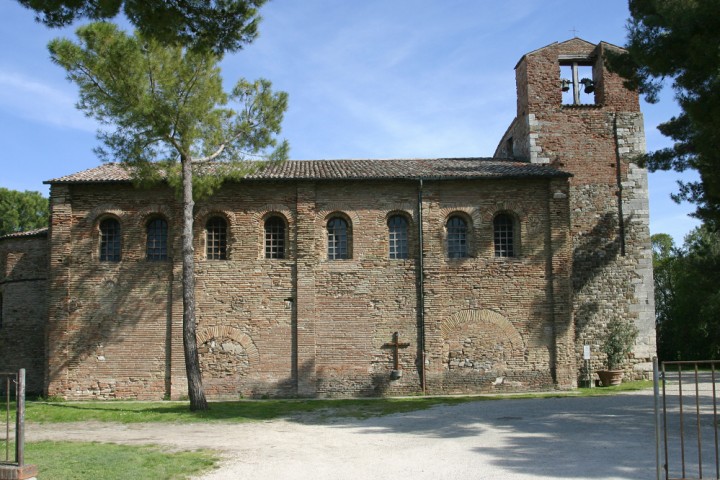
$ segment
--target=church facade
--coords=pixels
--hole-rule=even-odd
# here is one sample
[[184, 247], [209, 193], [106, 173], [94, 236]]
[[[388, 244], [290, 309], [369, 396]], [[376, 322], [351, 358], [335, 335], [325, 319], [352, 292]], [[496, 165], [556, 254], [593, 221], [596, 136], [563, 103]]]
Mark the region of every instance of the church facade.
[[[197, 337], [205, 391], [212, 398], [272, 396], [352, 396], [461, 393], [574, 388], [583, 374], [583, 348], [589, 344], [593, 369], [603, 364], [600, 348], [607, 323], [615, 317], [635, 324], [641, 331], [626, 370], [640, 373], [656, 352], [646, 172], [632, 161], [645, 147], [638, 97], [604, 68], [602, 57], [609, 44], [594, 45], [577, 38], [526, 54], [517, 65], [518, 112], [492, 157], [463, 159], [292, 161], [268, 167], [223, 188], [195, 206], [195, 238]], [[181, 398], [187, 391], [183, 355], [180, 235], [181, 206], [171, 188], [134, 189], [129, 173], [119, 165], [109, 164], [52, 180], [50, 229], [0, 238], [0, 362], [5, 370], [28, 368], [29, 389], [68, 398]], [[562, 90], [576, 94], [566, 103]], [[581, 89], [592, 94], [584, 101]]]

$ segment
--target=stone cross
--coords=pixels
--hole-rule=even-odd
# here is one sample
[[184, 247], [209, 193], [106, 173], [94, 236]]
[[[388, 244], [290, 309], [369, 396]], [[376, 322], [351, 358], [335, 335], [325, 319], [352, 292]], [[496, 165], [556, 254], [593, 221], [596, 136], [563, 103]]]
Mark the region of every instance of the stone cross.
[[400, 370], [399, 365], [399, 348], [405, 348], [409, 347], [410, 343], [399, 343], [399, 337], [398, 332], [394, 332], [393, 337], [393, 341], [389, 343], [383, 344], [382, 348], [394, 348], [393, 357], [394, 363], [393, 370]]

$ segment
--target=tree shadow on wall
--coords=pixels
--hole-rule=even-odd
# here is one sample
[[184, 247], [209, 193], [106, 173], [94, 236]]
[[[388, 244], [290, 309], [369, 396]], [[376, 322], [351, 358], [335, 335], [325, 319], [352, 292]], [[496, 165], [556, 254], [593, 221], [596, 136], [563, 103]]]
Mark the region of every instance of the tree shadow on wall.
[[[573, 251], [573, 272], [572, 276], [573, 294], [577, 296], [604, 273], [608, 266], [618, 258], [621, 253], [621, 234], [616, 214], [608, 212], [601, 217], [590, 231], [581, 235], [575, 243], [575, 247]], [[600, 304], [596, 295], [588, 288], [582, 302], [577, 308], [574, 316], [576, 332], [574, 337], [579, 338], [590, 324], [600, 308]], [[631, 217], [628, 217], [627, 222], [631, 221]]]
[[[49, 381], [53, 383], [68, 370], [78, 381], [76, 386], [91, 394], [97, 394], [115, 380], [118, 370], [124, 372], [118, 383], [138, 383], [168, 384], [171, 352], [167, 348], [173, 328], [182, 328], [172, 324], [173, 284], [172, 279], [173, 265], [172, 261], [154, 262], [127, 260], [117, 263], [96, 263], [91, 260], [73, 258], [71, 268], [73, 277], [69, 289], [71, 293], [66, 299], [64, 316], [62, 320], [51, 319], [50, 329], [54, 332], [49, 347], [50, 357]], [[68, 384], [64, 388], [74, 387]]]
[[573, 290], [576, 294], [603, 272], [606, 267], [618, 257], [621, 247], [621, 243], [616, 215], [612, 213], [605, 213], [598, 221], [590, 231], [581, 235], [573, 251]]
[[[7, 264], [0, 262], [0, 266], [6, 270], [0, 274], [0, 307], [4, 310], [0, 316], [0, 370], [7, 372], [16, 372], [23, 367], [26, 371], [26, 391], [28, 395], [42, 393], [45, 363], [45, 346], [44, 329], [47, 319], [47, 293], [48, 289], [47, 272], [47, 255], [37, 255], [30, 249], [7, 259]], [[0, 382], [0, 393], [6, 393], [5, 382]], [[26, 238], [27, 242], [37, 242], [36, 238]], [[12, 253], [16, 253], [12, 248], [1, 253]], [[47, 237], [39, 235], [42, 241]]]

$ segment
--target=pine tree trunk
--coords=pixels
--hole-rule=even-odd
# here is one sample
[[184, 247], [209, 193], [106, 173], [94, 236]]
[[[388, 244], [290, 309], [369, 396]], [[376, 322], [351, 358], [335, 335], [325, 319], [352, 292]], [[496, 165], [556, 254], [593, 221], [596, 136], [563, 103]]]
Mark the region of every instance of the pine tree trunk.
[[195, 287], [194, 264], [193, 231], [193, 212], [194, 208], [191, 159], [182, 156], [183, 212], [182, 252], [183, 274], [182, 278], [183, 296], [183, 341], [186, 372], [188, 383], [188, 394], [190, 402], [190, 410], [195, 411], [209, 409], [202, 384], [196, 335], [195, 308]]

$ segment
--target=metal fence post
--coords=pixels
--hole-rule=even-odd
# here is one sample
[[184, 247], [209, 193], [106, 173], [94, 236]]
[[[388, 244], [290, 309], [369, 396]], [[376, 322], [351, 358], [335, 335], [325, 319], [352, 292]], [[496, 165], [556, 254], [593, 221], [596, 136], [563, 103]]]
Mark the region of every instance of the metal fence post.
[[17, 404], [16, 425], [16, 460], [19, 467], [24, 467], [24, 443], [25, 411], [25, 369], [21, 368], [18, 373], [18, 380], [16, 400]]
[[656, 467], [656, 480], [661, 480], [661, 468], [660, 445], [661, 438], [660, 429], [660, 424], [659, 391], [659, 370], [657, 357], [653, 357], [653, 374], [654, 396], [654, 407], [655, 439]]

